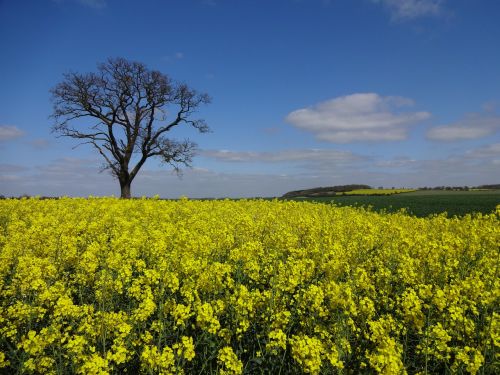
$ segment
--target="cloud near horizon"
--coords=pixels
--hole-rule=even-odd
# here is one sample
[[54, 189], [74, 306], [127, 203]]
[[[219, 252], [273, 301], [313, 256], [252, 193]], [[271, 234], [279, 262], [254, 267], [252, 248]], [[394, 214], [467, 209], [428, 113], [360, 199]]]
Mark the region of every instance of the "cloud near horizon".
[[466, 152], [466, 156], [472, 158], [496, 158], [500, 161], [500, 143], [495, 143], [473, 149]]
[[426, 111], [412, 112], [405, 112], [400, 110], [401, 108], [413, 106], [415, 101], [407, 98], [395, 96], [382, 96], [375, 93], [357, 93], [328, 100], [307, 108], [298, 109], [287, 115], [285, 120], [297, 128], [313, 133], [318, 140], [336, 143], [346, 143], [367, 141], [371, 142], [380, 141], [397, 141], [406, 139], [408, 135], [408, 126], [429, 119], [432, 115]]
[[486, 137], [494, 134], [500, 130], [500, 115], [490, 114], [471, 113], [466, 115], [463, 119], [451, 124], [434, 127], [429, 130], [426, 135], [428, 139], [438, 141], [452, 141], [478, 139]]
[[359, 161], [365, 159], [361, 156], [348, 151], [343, 151], [323, 149], [299, 149], [297, 150], [287, 150], [272, 152], [233, 151], [225, 150], [203, 150], [200, 155], [224, 162], [268, 162], [272, 163], [289, 162], [325, 162], [346, 162]]
[[18, 126], [6, 125], [0, 125], [0, 141], [7, 141], [19, 138], [25, 135], [25, 132], [17, 127]]
[[[342, 151], [323, 149], [289, 150], [273, 152], [221, 151], [205, 150], [203, 156], [229, 162], [285, 163], [295, 164], [298, 168], [287, 174], [278, 171], [267, 173], [223, 172], [214, 169], [200, 168], [186, 169], [182, 179], [169, 170], [159, 169], [145, 169], [140, 171], [132, 187], [134, 196], [152, 196], [158, 194], [163, 197], [174, 198], [185, 196], [196, 198], [211, 197], [238, 197], [279, 196], [288, 191], [315, 187], [359, 183], [375, 186], [415, 187], [448, 185], [461, 186], [465, 185], [472, 186], [494, 183], [500, 163], [500, 142], [489, 144], [441, 159], [417, 159], [401, 156], [390, 159], [357, 155]], [[47, 164], [27, 166], [8, 163], [0, 165], [0, 194], [8, 196], [18, 196], [22, 194], [56, 196], [120, 195], [118, 183], [109, 173], [99, 173], [100, 159], [96, 158], [86, 159], [65, 157], [53, 160]]]

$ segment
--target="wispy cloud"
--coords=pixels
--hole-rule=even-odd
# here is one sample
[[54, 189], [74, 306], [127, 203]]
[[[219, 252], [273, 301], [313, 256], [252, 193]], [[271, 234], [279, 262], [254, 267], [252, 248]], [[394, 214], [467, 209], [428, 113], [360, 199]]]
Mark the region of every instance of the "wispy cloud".
[[410, 157], [401, 156], [388, 160], [383, 160], [377, 161], [373, 164], [377, 167], [394, 169], [392, 168], [406, 168], [410, 167], [418, 162], [416, 159], [408, 158]]
[[391, 13], [392, 19], [402, 21], [423, 17], [440, 15], [443, 11], [443, 6], [444, 0], [372, 0], [372, 2], [385, 6]]
[[346, 143], [364, 141], [394, 141], [406, 139], [409, 125], [425, 120], [431, 117], [430, 112], [404, 112], [399, 109], [415, 105], [412, 99], [394, 96], [381, 96], [375, 93], [359, 93], [346, 96], [338, 97], [309, 107], [296, 110], [292, 112], [286, 117], [286, 121], [298, 128], [313, 133], [318, 140], [339, 143]]
[[4, 163], [0, 163], [0, 173], [15, 173], [27, 171], [29, 168], [25, 166], [13, 164]]
[[25, 132], [18, 128], [18, 127], [10, 125], [0, 125], [0, 141], [7, 141], [19, 138], [25, 135]]
[[52, 142], [46, 139], [42, 138], [36, 138], [38, 139], [31, 140], [29, 143], [34, 149], [39, 150], [44, 150], [49, 148], [50, 147]]
[[[182, 179], [164, 170], [142, 170], [134, 181], [132, 191], [134, 196], [152, 196], [158, 194], [163, 197], [176, 198], [181, 196], [196, 197], [243, 197], [272, 196], [279, 195], [300, 185], [300, 177], [290, 177], [285, 175], [269, 174], [222, 173], [201, 168], [186, 169]], [[108, 173], [99, 173], [99, 161], [95, 160], [71, 158], [62, 158], [53, 161], [46, 165], [39, 165], [27, 170], [21, 166], [11, 165], [0, 165], [0, 194], [8, 196], [18, 196], [23, 194], [53, 196], [60, 196], [67, 195], [71, 196], [106, 195], [119, 194], [119, 185]]]
[[495, 143], [473, 149], [466, 152], [466, 156], [469, 158], [496, 158], [500, 160], [500, 143]]
[[[158, 194], [163, 197], [175, 198], [185, 195], [192, 197], [238, 197], [279, 196], [288, 191], [307, 188], [355, 183], [362, 183], [374, 186], [386, 186], [409, 187], [451, 185], [459, 186], [466, 185], [473, 186], [499, 182], [490, 180], [497, 177], [500, 164], [500, 143], [495, 143], [444, 158], [423, 160], [402, 156], [384, 160], [377, 157], [366, 157], [357, 162], [355, 157], [339, 154], [334, 150], [325, 150], [319, 153], [309, 150], [269, 153], [254, 152], [250, 153], [232, 152], [229, 159], [240, 157], [235, 162], [242, 163], [246, 160], [256, 160], [263, 165], [271, 163], [290, 163], [301, 166], [300, 160], [308, 161], [307, 168], [302, 168], [286, 173], [281, 169], [274, 173], [253, 173], [243, 172], [239, 165], [236, 171], [221, 172], [213, 169], [199, 168], [187, 169], [182, 179], [164, 169], [153, 170], [147, 169], [141, 170], [132, 187], [134, 196], [151, 196]], [[0, 194], [17, 196], [23, 194], [56, 196], [67, 195], [78, 196], [119, 194], [118, 183], [107, 173], [99, 173], [100, 160], [69, 158], [61, 158], [44, 165], [35, 165], [28, 167], [11, 164], [0, 164]], [[342, 162], [336, 162], [328, 157], [338, 158]]]
[[381, 184], [385, 186], [408, 186], [412, 187], [435, 186], [462, 186], [466, 185], [470, 186], [474, 186], [491, 183], [496, 183], [494, 180], [498, 174], [498, 170], [500, 163], [500, 144], [494, 144], [441, 158], [425, 159], [415, 159], [407, 157], [401, 157], [385, 160], [376, 160], [374, 163], [377, 173], [376, 178], [384, 177], [387, 181]]
[[500, 130], [500, 116], [493, 113], [469, 113], [462, 119], [454, 123], [438, 126], [430, 129], [426, 135], [428, 139], [439, 141], [452, 141], [476, 139], [483, 138], [492, 135]]
[[24, 167], [20, 165], [7, 165], [0, 169], [0, 183], [1, 189], [0, 194], [17, 196], [22, 194], [54, 196], [71, 195], [76, 196], [81, 195], [86, 196], [94, 194], [97, 195], [101, 194], [106, 195], [117, 194], [118, 187], [112, 177], [106, 173], [99, 173], [99, 161], [95, 160], [72, 158], [60, 158], [47, 164], [35, 165], [28, 170]]
[[295, 162], [349, 162], [362, 160], [363, 158], [348, 151], [344, 151], [321, 149], [303, 149], [301, 150], [288, 150], [273, 152], [230, 151], [226, 150], [204, 150], [201, 155], [223, 162], [259, 162], [272, 163]]

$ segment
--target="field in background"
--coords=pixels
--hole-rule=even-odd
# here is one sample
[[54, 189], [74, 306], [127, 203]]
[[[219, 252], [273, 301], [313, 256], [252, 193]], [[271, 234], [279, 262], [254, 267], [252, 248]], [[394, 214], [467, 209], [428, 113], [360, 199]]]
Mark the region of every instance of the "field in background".
[[500, 190], [451, 191], [441, 190], [419, 190], [417, 191], [409, 192], [384, 196], [370, 195], [360, 196], [352, 196], [348, 195], [328, 197], [302, 198], [296, 198], [294, 200], [324, 202], [331, 202], [341, 206], [372, 206], [374, 210], [380, 211], [395, 212], [402, 209], [407, 209], [409, 214], [420, 217], [447, 212], [450, 217], [455, 215], [461, 216], [475, 212], [485, 214], [492, 213], [495, 209], [496, 205], [500, 204]]
[[339, 195], [391, 195], [412, 192], [416, 190], [414, 189], [356, 189], [358, 190], [346, 191], [348, 192], [339, 193]]

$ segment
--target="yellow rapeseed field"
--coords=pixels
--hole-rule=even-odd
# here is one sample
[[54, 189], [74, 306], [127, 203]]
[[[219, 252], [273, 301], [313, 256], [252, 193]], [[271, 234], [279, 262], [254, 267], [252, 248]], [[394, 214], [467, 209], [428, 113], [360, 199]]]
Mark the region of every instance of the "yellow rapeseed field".
[[420, 219], [403, 214], [379, 214], [367, 210], [312, 203], [251, 200], [202, 201], [122, 200], [112, 198], [66, 199], [55, 200], [9, 199], [0, 201], [0, 373], [53, 374], [231, 374], [254, 373], [262, 374], [409, 373], [500, 373], [499, 249], [500, 243], [500, 205], [496, 213], [455, 218], [442, 216]]

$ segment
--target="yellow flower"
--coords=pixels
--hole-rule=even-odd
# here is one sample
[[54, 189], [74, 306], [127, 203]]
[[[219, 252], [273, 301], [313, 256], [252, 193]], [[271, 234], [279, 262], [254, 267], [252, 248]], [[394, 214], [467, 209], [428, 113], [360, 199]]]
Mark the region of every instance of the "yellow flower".
[[220, 349], [217, 356], [219, 364], [222, 368], [220, 370], [220, 374], [225, 375], [235, 375], [242, 374], [243, 369], [243, 365], [236, 355], [233, 351], [231, 347], [225, 347]]
[[172, 313], [173, 316], [175, 321], [176, 326], [180, 326], [185, 324], [187, 320], [188, 319], [192, 316], [191, 309], [191, 308], [188, 304], [187, 306], [182, 304], [176, 304], [176, 305]]
[[291, 349], [293, 358], [301, 367], [305, 373], [318, 374], [320, 370], [322, 362], [321, 357], [324, 351], [324, 347], [319, 339], [305, 335], [303, 336], [293, 336], [290, 340]]
[[9, 366], [10, 362], [10, 361], [6, 359], [5, 353], [4, 353], [0, 351], [0, 368], [3, 368]]
[[177, 356], [186, 359], [187, 361], [191, 361], [195, 356], [195, 352], [194, 348], [193, 339], [192, 337], [182, 336], [181, 339], [181, 343], [174, 344], [172, 348], [176, 351]]
[[277, 350], [280, 348], [284, 350], [286, 350], [287, 337], [285, 333], [280, 329], [279, 329], [271, 331], [268, 335], [269, 340], [265, 347], [272, 352], [270, 353], [277, 354]]
[[79, 369], [78, 373], [93, 375], [107, 375], [111, 372], [108, 371], [108, 361], [97, 354], [93, 354], [88, 357], [84, 363]]
[[196, 320], [198, 325], [203, 329], [209, 332], [215, 335], [220, 328], [220, 323], [214, 315], [214, 311], [212, 307], [209, 303], [204, 303], [196, 308]]
[[422, 311], [422, 302], [415, 291], [411, 287], [403, 293], [402, 302], [402, 306], [404, 315], [407, 322], [415, 325], [418, 330], [422, 329], [424, 325], [424, 315]]

